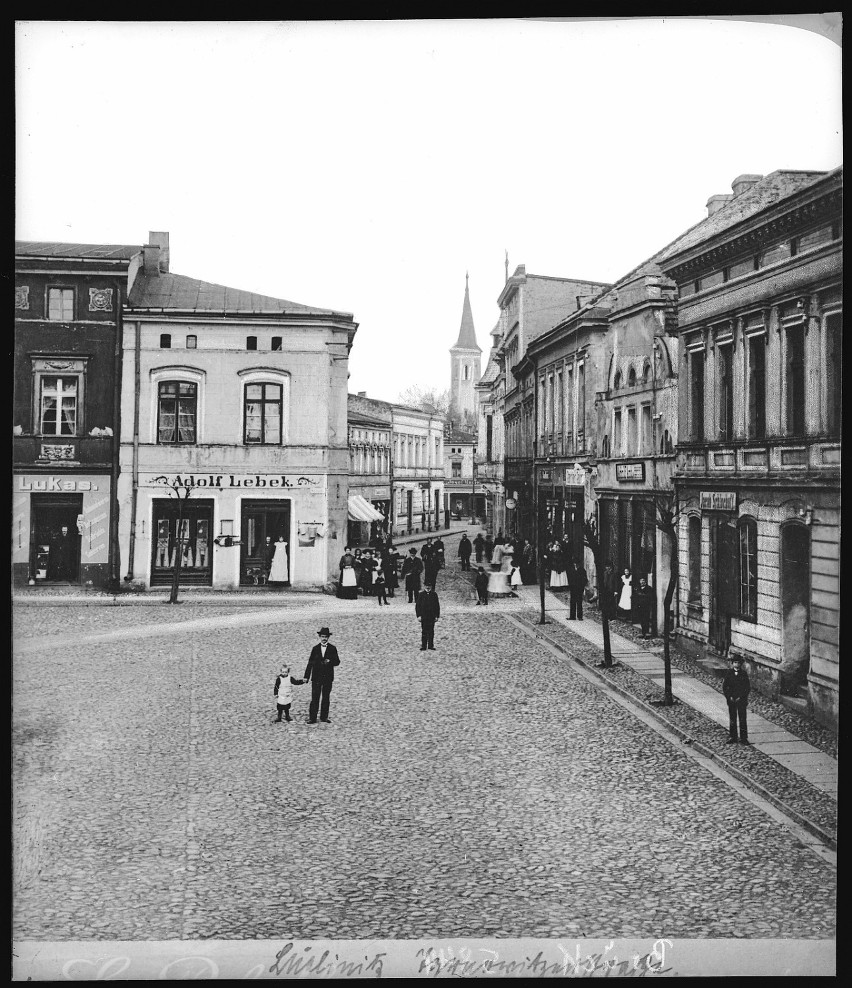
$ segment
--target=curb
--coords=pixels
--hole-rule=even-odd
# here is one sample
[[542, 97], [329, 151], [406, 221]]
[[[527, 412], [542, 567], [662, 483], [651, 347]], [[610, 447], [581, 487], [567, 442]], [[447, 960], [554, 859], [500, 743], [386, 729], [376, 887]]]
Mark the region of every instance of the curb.
[[[662, 715], [656, 708], [633, 694], [620, 684], [616, 683], [601, 673], [597, 667], [578, 657], [568, 654], [560, 643], [555, 641], [536, 624], [532, 623], [522, 615], [517, 615], [517, 620], [547, 639], [551, 645], [603, 681], [617, 692], [638, 706], [695, 750], [714, 762], [748, 788], [764, 799], [790, 818], [832, 850], [837, 852], [837, 839], [817, 824], [805, 817], [740, 769], [734, 766], [717, 753], [703, 743], [689, 737], [688, 733]], [[682, 700], [677, 700], [683, 705], [691, 708], [689, 704]]]

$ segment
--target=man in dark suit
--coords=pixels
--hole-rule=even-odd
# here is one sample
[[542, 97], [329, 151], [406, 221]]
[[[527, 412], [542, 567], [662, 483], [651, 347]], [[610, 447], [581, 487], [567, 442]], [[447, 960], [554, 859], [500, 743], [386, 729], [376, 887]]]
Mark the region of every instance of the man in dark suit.
[[320, 716], [320, 720], [330, 724], [329, 714], [330, 694], [334, 679], [334, 669], [340, 662], [336, 647], [328, 642], [331, 633], [327, 627], [322, 627], [318, 632], [321, 641], [312, 648], [303, 678], [305, 682], [311, 681], [312, 691], [312, 698], [310, 703], [308, 723], [316, 723], [318, 709]]
[[440, 618], [440, 606], [438, 597], [428, 581], [424, 585], [424, 589], [417, 597], [415, 608], [416, 615], [421, 624], [421, 650], [434, 650], [434, 630], [435, 622]]
[[472, 544], [465, 531], [463, 534], [459, 544], [458, 555], [461, 561], [461, 569], [470, 571], [470, 559], [472, 552]]
[[408, 594], [408, 603], [415, 602], [415, 595], [420, 592], [420, 581], [423, 570], [423, 563], [421, 559], [417, 557], [417, 549], [413, 547], [409, 551], [409, 556], [404, 560], [401, 571], [405, 584], [405, 588]]
[[[732, 667], [726, 674], [723, 680], [722, 689], [728, 704], [729, 714], [729, 738], [727, 743], [731, 744], [739, 742], [745, 745], [749, 745], [747, 723], [747, 708], [750, 689], [750, 680], [743, 667], [743, 657], [735, 654], [731, 660]], [[737, 725], [739, 721], [739, 738], [737, 732]]]
[[569, 582], [570, 596], [570, 615], [569, 620], [583, 620], [583, 594], [588, 582], [588, 578], [584, 567], [575, 561], [571, 565], [568, 578]]

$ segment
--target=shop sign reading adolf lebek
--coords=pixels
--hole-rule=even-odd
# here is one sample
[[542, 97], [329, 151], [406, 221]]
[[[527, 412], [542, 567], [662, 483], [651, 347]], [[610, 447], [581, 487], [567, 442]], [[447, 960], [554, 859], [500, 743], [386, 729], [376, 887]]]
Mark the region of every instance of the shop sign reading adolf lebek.
[[217, 490], [236, 489], [296, 489], [315, 488], [320, 486], [320, 479], [303, 475], [291, 476], [280, 474], [208, 474], [160, 474], [151, 476], [148, 481], [153, 487], [182, 488], [205, 488]]

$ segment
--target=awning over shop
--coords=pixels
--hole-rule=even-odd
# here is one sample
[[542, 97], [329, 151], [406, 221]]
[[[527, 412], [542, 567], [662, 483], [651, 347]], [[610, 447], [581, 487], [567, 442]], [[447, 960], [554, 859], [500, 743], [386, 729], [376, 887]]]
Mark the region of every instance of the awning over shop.
[[364, 522], [380, 521], [384, 520], [384, 516], [369, 503], [363, 496], [356, 494], [350, 494], [348, 498], [348, 520]]

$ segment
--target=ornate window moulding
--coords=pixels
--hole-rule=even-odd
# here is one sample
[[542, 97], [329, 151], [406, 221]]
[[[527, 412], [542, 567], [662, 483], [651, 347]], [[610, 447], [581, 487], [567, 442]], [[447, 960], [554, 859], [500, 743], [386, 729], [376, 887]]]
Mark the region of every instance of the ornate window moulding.
[[89, 288], [89, 312], [108, 311], [113, 311], [113, 289], [107, 289]]
[[15, 286], [15, 306], [16, 310], [29, 310], [30, 306], [29, 301], [29, 286]]

